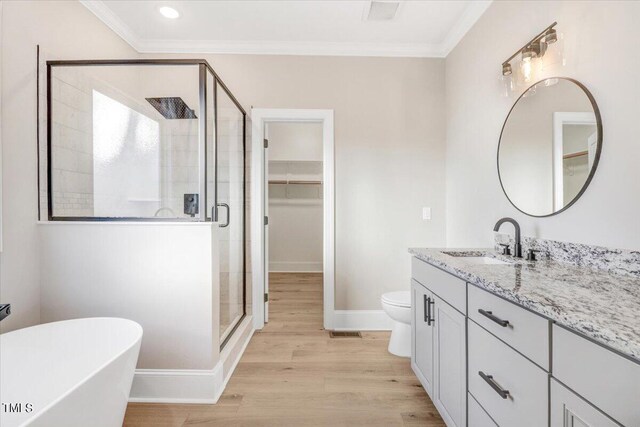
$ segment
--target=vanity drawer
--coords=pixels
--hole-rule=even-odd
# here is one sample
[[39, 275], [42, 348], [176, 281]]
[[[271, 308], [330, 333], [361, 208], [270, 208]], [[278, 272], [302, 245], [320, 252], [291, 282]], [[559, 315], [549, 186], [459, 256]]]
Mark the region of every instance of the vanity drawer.
[[553, 376], [595, 406], [620, 423], [626, 426], [640, 426], [640, 365], [561, 327], [553, 325]]
[[468, 427], [498, 427], [497, 425], [478, 403], [473, 396], [469, 392], [468, 397]]
[[468, 383], [469, 391], [497, 424], [501, 426], [526, 426], [537, 427], [547, 425], [548, 419], [548, 374], [540, 368], [473, 322], [468, 320], [468, 355], [469, 373]]
[[462, 313], [466, 313], [466, 282], [415, 257], [412, 257], [412, 278], [427, 288], [442, 299]]
[[484, 328], [530, 359], [544, 369], [549, 371], [549, 332], [550, 324], [548, 320], [494, 295], [471, 284], [468, 288], [468, 316]]

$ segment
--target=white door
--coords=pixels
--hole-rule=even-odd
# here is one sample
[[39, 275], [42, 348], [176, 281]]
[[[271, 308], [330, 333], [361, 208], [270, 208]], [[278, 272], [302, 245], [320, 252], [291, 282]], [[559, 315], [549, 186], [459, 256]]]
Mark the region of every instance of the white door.
[[434, 295], [419, 283], [412, 279], [412, 350], [411, 365], [416, 375], [429, 395], [433, 397], [433, 389], [434, 367], [433, 359], [434, 351], [433, 347], [434, 343], [433, 309], [434, 303]]
[[268, 132], [268, 124], [265, 124], [264, 135], [264, 177], [263, 181], [264, 191], [264, 239], [264, 290], [264, 320], [267, 324], [269, 317], [269, 303], [268, 299], [269, 293], [269, 228], [268, 224], [269, 214], [269, 177]]
[[435, 304], [432, 311], [435, 333], [434, 357], [435, 375], [433, 401], [448, 426], [456, 426], [461, 427], [466, 425], [466, 327], [465, 316], [439, 298], [435, 296]]

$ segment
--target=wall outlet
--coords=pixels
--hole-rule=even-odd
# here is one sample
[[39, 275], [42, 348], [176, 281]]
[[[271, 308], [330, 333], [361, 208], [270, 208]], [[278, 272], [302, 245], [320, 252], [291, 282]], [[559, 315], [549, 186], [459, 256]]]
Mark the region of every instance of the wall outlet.
[[422, 210], [422, 216], [423, 220], [431, 220], [431, 208], [429, 207], [423, 207]]

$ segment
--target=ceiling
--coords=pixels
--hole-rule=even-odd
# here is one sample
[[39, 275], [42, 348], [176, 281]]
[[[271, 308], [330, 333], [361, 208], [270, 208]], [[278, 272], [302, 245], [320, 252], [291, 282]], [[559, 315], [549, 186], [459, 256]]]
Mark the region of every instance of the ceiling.
[[[401, 1], [394, 19], [387, 21], [371, 21], [366, 19], [372, 2], [363, 0], [310, 0], [162, 1], [99, 1], [79, 0], [84, 5], [137, 50], [144, 53], [221, 53], [366, 56], [445, 57], [455, 46], [488, 7], [492, 1]], [[159, 12], [160, 6], [170, 6], [178, 10], [181, 16], [173, 21], [164, 17]]]

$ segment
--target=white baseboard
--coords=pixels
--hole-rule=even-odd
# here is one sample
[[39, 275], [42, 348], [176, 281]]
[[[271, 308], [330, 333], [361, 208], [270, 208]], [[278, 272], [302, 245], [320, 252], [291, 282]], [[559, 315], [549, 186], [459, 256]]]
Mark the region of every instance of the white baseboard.
[[333, 330], [364, 331], [386, 331], [392, 329], [392, 321], [383, 310], [335, 310], [334, 313]]
[[224, 378], [222, 386], [216, 396], [216, 401], [219, 399], [246, 349], [255, 331], [253, 324], [253, 320], [252, 316], [247, 316], [240, 325], [223, 350], [221, 354], [221, 359], [223, 362], [223, 368]]
[[129, 402], [162, 403], [188, 403], [211, 404], [216, 403], [223, 384], [223, 367], [220, 360], [212, 370], [163, 370], [137, 369], [134, 376]]
[[269, 261], [269, 272], [312, 272], [323, 273], [323, 262], [287, 262]]
[[225, 347], [216, 366], [210, 370], [165, 370], [137, 369], [134, 376], [129, 402], [213, 404], [217, 402], [247, 346], [254, 332], [252, 319], [249, 315], [243, 321]]

